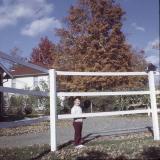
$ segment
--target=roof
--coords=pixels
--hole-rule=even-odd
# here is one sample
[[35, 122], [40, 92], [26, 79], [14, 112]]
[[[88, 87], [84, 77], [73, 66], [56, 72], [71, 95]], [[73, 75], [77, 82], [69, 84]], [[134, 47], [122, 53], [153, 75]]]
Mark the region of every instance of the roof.
[[31, 68], [34, 68], [32, 69], [43, 71], [43, 72], [48, 74], [49, 71], [43, 67], [41, 67], [35, 64], [39, 64], [37, 62], [34, 64], [26, 61], [21, 58], [17, 57], [19, 56], [13, 57], [15, 56], [8, 55], [3, 52], [0, 51], [0, 58], [11, 61], [13, 63], [17, 64]]
[[5, 66], [1, 63], [0, 62], [0, 67], [6, 74], [4, 77], [4, 79], [13, 78], [13, 76]]
[[[15, 77], [21, 77], [30, 76], [34, 76], [47, 75], [47, 73], [42, 72], [35, 69], [30, 68], [25, 66], [19, 65], [14, 65], [11, 70], [12, 75]], [[47, 67], [40, 63], [36, 63], [36, 65], [38, 65], [44, 68], [49, 69]]]

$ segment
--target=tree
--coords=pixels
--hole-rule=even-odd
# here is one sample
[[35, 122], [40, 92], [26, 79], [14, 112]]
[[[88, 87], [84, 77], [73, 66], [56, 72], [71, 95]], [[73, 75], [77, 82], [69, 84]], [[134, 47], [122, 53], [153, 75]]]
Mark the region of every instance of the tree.
[[[66, 27], [57, 30], [57, 35], [60, 36], [60, 47], [63, 55], [61, 60], [63, 63], [65, 70], [74, 71], [137, 71], [141, 71], [145, 68], [139, 60], [139, 56], [142, 59], [141, 55], [135, 54], [134, 53], [130, 45], [126, 41], [125, 37], [122, 31], [122, 25], [124, 12], [121, 7], [112, 0], [79, 0], [75, 6], [71, 6], [69, 11], [69, 15], [65, 19]], [[102, 90], [119, 86], [123, 86], [127, 84], [131, 84], [131, 86], [145, 83], [143, 77], [136, 81], [133, 79], [125, 77], [114, 78], [112, 77], [108, 78], [100, 77], [84, 77], [80, 79], [77, 77], [68, 77], [62, 79], [61, 87], [63, 88], [64, 86], [72, 90], [88, 90], [94, 87], [97, 89]], [[141, 67], [137, 67], [140, 63]], [[144, 58], [143, 60], [144, 64], [145, 62]]]
[[10, 54], [12, 57], [21, 59], [21, 61], [28, 61], [28, 58], [27, 57], [23, 57], [22, 55], [23, 51], [18, 47], [14, 46], [16, 47], [14, 47], [10, 50]]
[[30, 59], [32, 63], [38, 63], [38, 64], [40, 63], [48, 67], [51, 67], [54, 63], [56, 59], [56, 45], [46, 37], [42, 38], [41, 37], [40, 43], [39, 41], [38, 47], [33, 48], [33, 49]]

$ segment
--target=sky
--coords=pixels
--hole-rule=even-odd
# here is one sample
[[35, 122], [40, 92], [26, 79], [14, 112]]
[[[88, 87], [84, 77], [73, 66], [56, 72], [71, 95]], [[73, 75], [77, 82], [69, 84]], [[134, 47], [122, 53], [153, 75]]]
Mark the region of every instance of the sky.
[[[62, 28], [64, 24], [64, 17], [67, 16], [70, 6], [75, 4], [77, 0], [0, 0], [0, 50], [9, 54], [12, 49], [16, 47], [20, 49], [21, 55], [25, 57], [29, 57], [31, 53], [33, 48], [37, 46], [39, 42], [41, 37], [48, 36], [49, 39], [56, 43], [58, 42], [59, 38], [55, 34], [55, 28]], [[158, 0], [116, 0], [121, 6], [126, 13], [124, 17], [125, 19], [123, 22], [123, 27], [122, 29], [125, 35], [128, 42], [136, 49], [144, 49], [146, 53], [146, 58], [148, 62], [151, 62], [157, 65], [159, 64], [159, 51], [153, 48], [154, 45], [159, 42], [159, 7]]]

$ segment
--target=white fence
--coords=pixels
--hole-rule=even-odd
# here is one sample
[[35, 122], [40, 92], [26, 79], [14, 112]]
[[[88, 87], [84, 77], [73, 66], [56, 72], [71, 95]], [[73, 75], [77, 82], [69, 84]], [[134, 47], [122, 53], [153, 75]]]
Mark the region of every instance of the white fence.
[[[0, 58], [6, 59], [15, 63], [16, 63], [38, 70], [42, 72], [49, 73], [49, 81], [50, 91], [49, 93], [43, 92], [26, 90], [9, 88], [7, 87], [0, 87], [0, 92], [9, 92], [23, 94], [27, 94], [37, 96], [50, 96], [50, 129], [51, 147], [51, 151], [55, 151], [57, 149], [56, 134], [56, 123], [57, 119], [69, 119], [76, 118], [76, 116], [69, 114], [57, 115], [56, 110], [56, 97], [59, 96], [102, 96], [129, 95], [150, 95], [151, 105], [151, 110], [147, 109], [140, 110], [120, 111], [109, 112], [89, 113], [84, 113], [77, 117], [86, 117], [107, 116], [112, 116], [129, 114], [133, 114], [146, 113], [151, 112], [152, 114], [153, 130], [154, 136], [154, 140], [158, 140], [160, 139], [159, 130], [158, 117], [158, 113], [156, 101], [156, 94], [160, 94], [160, 91], [156, 91], [155, 87], [155, 83], [154, 76], [156, 76], [160, 74], [157, 72], [149, 72], [148, 74], [144, 72], [70, 72], [56, 71], [53, 69], [48, 70], [44, 68], [31, 64], [32, 63], [23, 62], [19, 59], [18, 58], [14, 58], [2, 52], [0, 52]], [[78, 75], [79, 76], [148, 76], [149, 84], [149, 91], [127, 91], [119, 92], [121, 91], [115, 92], [56, 92], [56, 77], [59, 75], [63, 75], [63, 76], [67, 75], [74, 76]]]
[[[151, 110], [147, 109], [140, 110], [120, 111], [109, 112], [89, 113], [84, 113], [77, 117], [86, 117], [107, 116], [113, 116], [120, 115], [133, 114], [146, 113], [151, 112], [152, 114], [153, 130], [154, 136], [154, 140], [159, 140], [160, 138], [159, 132], [158, 113], [156, 101], [156, 94], [159, 94], [159, 91], [156, 91], [155, 87], [155, 83], [154, 76], [159, 75], [158, 71], [157, 73], [152, 71], [148, 73], [144, 72], [71, 72], [55, 71], [53, 68], [49, 73], [50, 81], [54, 82], [51, 87], [50, 85], [50, 91], [54, 91], [55, 93], [50, 92], [50, 103], [51, 109], [50, 107], [51, 113], [51, 120], [51, 150], [54, 151], [57, 149], [56, 146], [56, 118], [61, 119], [67, 119], [76, 118], [77, 116], [69, 114], [58, 115], [58, 117], [56, 117], [56, 97], [59, 96], [103, 96], [132, 95], [142, 95], [147, 94], [145, 95], [150, 95], [151, 105]], [[68, 75], [69, 76], [148, 76], [149, 86], [149, 91], [127, 91], [119, 92], [121, 91], [115, 92], [57, 92], [56, 94], [56, 76], [58, 76], [59, 75], [64, 76]], [[55, 102], [53, 104], [52, 100], [53, 101]]]

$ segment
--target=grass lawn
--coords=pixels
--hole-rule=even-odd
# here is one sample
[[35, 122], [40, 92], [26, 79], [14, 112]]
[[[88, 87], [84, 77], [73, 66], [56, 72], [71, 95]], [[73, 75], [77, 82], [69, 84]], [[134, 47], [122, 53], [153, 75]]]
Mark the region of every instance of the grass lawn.
[[[0, 128], [0, 137], [3, 136], [13, 136], [26, 134], [33, 133], [40, 133], [48, 131], [50, 128], [50, 122], [48, 121], [43, 121], [45, 122], [34, 123], [30, 125], [26, 125], [17, 127], [9, 128]], [[70, 126], [72, 125], [72, 121], [70, 120], [60, 120], [57, 122], [57, 126], [68, 127], [70, 124]]]
[[119, 136], [106, 136], [96, 138], [86, 143], [86, 148], [79, 149], [75, 149], [73, 145], [72, 144], [68, 146], [62, 148], [55, 152], [50, 152], [50, 146], [48, 145], [36, 145], [20, 148], [10, 148], [0, 149], [0, 160], [52, 160], [56, 159], [63, 160], [61, 159], [72, 160], [124, 160], [133, 159], [142, 160], [146, 159], [146, 160], [150, 159], [154, 160], [156, 159], [160, 159], [160, 142], [156, 141], [153, 140], [153, 138], [149, 132], [145, 132], [147, 133], [137, 133], [127, 135]]
[[24, 126], [15, 127], [11, 128], [1, 128], [0, 131], [0, 136], [13, 136], [25, 134], [31, 133], [35, 133], [44, 132], [48, 130], [49, 130], [50, 126], [50, 125], [49, 121], [45, 121], [43, 122], [37, 123], [35, 124]]

